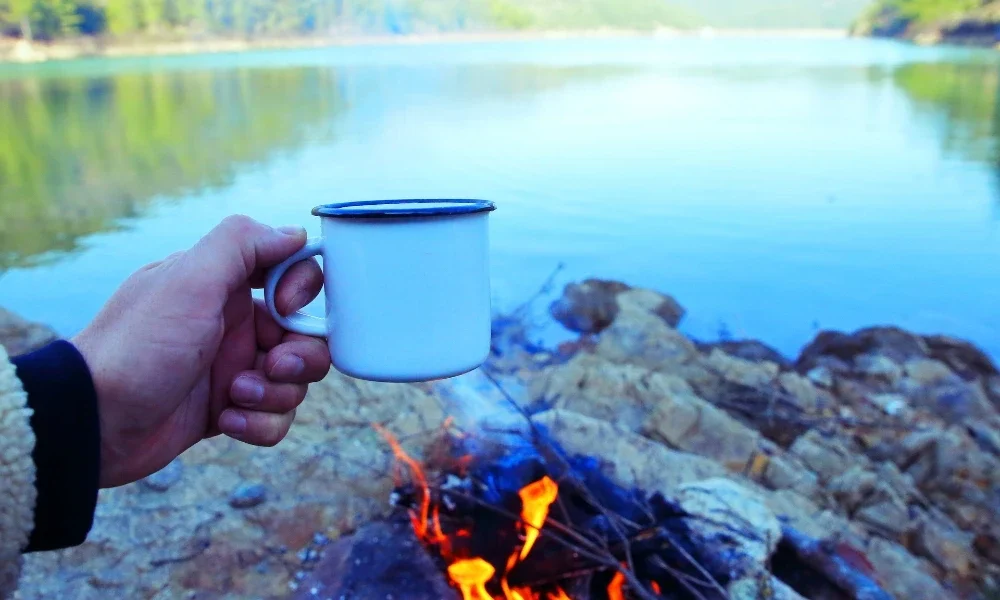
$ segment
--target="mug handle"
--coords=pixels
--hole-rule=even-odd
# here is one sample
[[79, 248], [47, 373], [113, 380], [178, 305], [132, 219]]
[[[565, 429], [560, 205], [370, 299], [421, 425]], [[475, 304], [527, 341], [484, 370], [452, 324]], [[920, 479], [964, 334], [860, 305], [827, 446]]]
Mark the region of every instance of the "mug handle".
[[315, 337], [327, 337], [326, 321], [321, 318], [298, 311], [286, 317], [280, 314], [276, 308], [274, 301], [275, 294], [278, 283], [290, 267], [295, 264], [322, 253], [323, 247], [323, 238], [310, 238], [303, 248], [281, 263], [269, 270], [266, 274], [264, 290], [265, 303], [272, 316], [281, 327], [292, 332]]

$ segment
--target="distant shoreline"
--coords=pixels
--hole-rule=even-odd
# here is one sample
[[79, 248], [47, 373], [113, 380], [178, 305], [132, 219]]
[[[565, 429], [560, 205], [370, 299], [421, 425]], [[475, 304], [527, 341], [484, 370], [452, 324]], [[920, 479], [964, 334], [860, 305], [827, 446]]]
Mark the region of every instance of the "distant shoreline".
[[800, 28], [796, 29], [736, 29], [707, 27], [696, 29], [662, 29], [650, 31], [603, 29], [573, 31], [483, 32], [427, 33], [397, 35], [357, 35], [314, 37], [280, 37], [251, 39], [211, 38], [196, 40], [111, 40], [100, 38], [82, 38], [52, 42], [35, 42], [30, 44], [17, 39], [0, 39], [0, 63], [30, 63], [87, 58], [102, 58], [160, 56], [241, 52], [260, 50], [298, 49], [371, 45], [415, 45], [439, 43], [468, 43], [559, 39], [632, 38], [671, 38], [688, 37], [705, 38], [746, 37], [815, 38], [836, 39], [849, 37], [847, 29]]

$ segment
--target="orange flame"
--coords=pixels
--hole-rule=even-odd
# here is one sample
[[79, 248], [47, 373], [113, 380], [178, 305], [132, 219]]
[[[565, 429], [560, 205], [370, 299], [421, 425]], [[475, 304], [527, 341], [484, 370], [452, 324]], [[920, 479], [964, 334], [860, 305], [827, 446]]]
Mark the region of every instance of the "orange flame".
[[625, 581], [625, 576], [621, 571], [617, 571], [607, 589], [607, 593], [609, 600], [624, 600], [623, 588]]
[[[506, 576], [519, 561], [527, 557], [537, 540], [548, 515], [549, 509], [558, 496], [558, 485], [547, 476], [540, 480], [527, 485], [518, 492], [522, 505], [521, 519], [524, 525], [524, 543], [520, 551], [515, 550], [508, 559], [501, 582], [503, 597], [495, 600], [542, 600], [541, 594], [529, 588], [510, 589]], [[403, 450], [396, 437], [379, 424], [373, 424], [374, 428], [389, 444], [399, 464], [406, 465], [419, 492], [419, 510], [410, 509], [410, 517], [415, 533], [424, 543], [437, 546], [440, 554], [446, 560], [452, 560], [451, 539], [442, 531], [439, 505], [431, 506], [431, 495], [427, 479], [420, 465]], [[447, 567], [450, 580], [459, 587], [464, 600], [493, 600], [485, 586], [496, 575], [496, 568], [483, 558], [458, 558]], [[545, 600], [572, 600], [560, 587], [545, 595]], [[460, 457], [459, 464], [463, 471], [472, 461], [472, 455]], [[462, 527], [454, 533], [455, 537], [470, 537], [471, 531]], [[618, 596], [611, 596], [610, 600], [622, 600], [620, 581], [618, 587]], [[449, 419], [442, 428], [446, 429], [454, 423]], [[609, 596], [613, 592], [609, 586]]]
[[428, 519], [430, 508], [430, 493], [426, 478], [420, 465], [404, 451], [396, 438], [387, 430], [379, 424], [373, 424], [373, 428], [389, 443], [397, 460], [407, 465], [416, 484], [421, 489], [420, 512], [416, 515], [412, 510], [410, 516], [415, 532], [419, 538], [426, 541], [427, 537]]
[[651, 581], [651, 587], [654, 593], [658, 595], [662, 594], [660, 585], [655, 581]]
[[447, 570], [452, 580], [459, 586], [464, 600], [492, 600], [484, 585], [495, 575], [495, 568], [486, 561], [480, 558], [458, 560], [450, 565]]
[[529, 553], [538, 537], [541, 529], [547, 517], [550, 505], [554, 502], [558, 494], [558, 485], [547, 476], [540, 480], [526, 486], [518, 492], [523, 506], [521, 516], [526, 525], [525, 542], [519, 557], [522, 561]]

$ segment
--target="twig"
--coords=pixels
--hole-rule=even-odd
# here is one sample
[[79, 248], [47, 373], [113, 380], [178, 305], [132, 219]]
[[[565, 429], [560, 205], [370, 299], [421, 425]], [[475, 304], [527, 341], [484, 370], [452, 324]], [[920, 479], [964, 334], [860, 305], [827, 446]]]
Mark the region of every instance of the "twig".
[[551, 291], [555, 279], [565, 266], [561, 261], [544, 281], [537, 291], [513, 311], [509, 314], [514, 317], [522, 317], [527, 311], [530, 306], [540, 297]]
[[[484, 369], [484, 374], [500, 392], [508, 403], [526, 420], [532, 431], [534, 443], [540, 446], [544, 445], [549, 452], [545, 453], [560, 461], [560, 466], [569, 475], [573, 473], [573, 469], [550, 445], [524, 408], [520, 406], [493, 375]], [[613, 566], [623, 575], [633, 592], [643, 600], [656, 600], [656, 597], [646, 590], [635, 574], [634, 566], [629, 553], [627, 568], [622, 569], [620, 563]], [[620, 523], [617, 515], [611, 513], [596, 501], [585, 486], [579, 484], [578, 488], [585, 500], [593, 507], [603, 514], [616, 530], [620, 530]], [[627, 546], [628, 540], [621, 531], [623, 543]]]

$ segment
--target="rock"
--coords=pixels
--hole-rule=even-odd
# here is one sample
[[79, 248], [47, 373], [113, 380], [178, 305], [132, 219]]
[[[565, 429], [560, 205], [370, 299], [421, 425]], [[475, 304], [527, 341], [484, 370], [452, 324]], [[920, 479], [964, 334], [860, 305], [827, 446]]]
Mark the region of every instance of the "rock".
[[966, 341], [948, 336], [936, 335], [923, 338], [929, 348], [929, 356], [946, 364], [963, 378], [972, 379], [982, 376], [992, 376], [1000, 374], [999, 370], [994, 362], [986, 353], [976, 346]]
[[859, 330], [852, 334], [833, 331], [821, 331], [813, 341], [804, 348], [796, 362], [796, 369], [800, 372], [805, 372], [822, 363], [822, 357], [833, 357], [842, 361], [853, 361], [854, 357], [863, 354], [882, 355], [897, 363], [902, 363], [911, 358], [926, 357], [930, 349], [921, 337], [896, 327], [874, 327]]
[[592, 355], [579, 355], [564, 365], [547, 368], [530, 386], [530, 396], [535, 404], [562, 410], [570, 410], [592, 418], [604, 420], [664, 443], [673, 448], [711, 458], [733, 472], [742, 472], [760, 445], [760, 435], [696, 395], [685, 381], [678, 377], [633, 366], [616, 364]]
[[55, 331], [44, 325], [26, 320], [15, 314], [0, 307], [0, 343], [11, 357], [30, 352], [48, 344], [58, 338]]
[[677, 386], [674, 393], [666, 393], [650, 404], [654, 407], [642, 427], [642, 433], [652, 439], [663, 442], [672, 447], [713, 459], [731, 472], [740, 473], [746, 470], [750, 462], [761, 447], [761, 439], [759, 434], [694, 394], [689, 387], [685, 390]]
[[818, 366], [809, 370], [806, 374], [807, 378], [816, 385], [821, 387], [828, 388], [832, 388], [834, 383], [833, 374], [829, 367], [825, 366]]
[[679, 395], [689, 395], [693, 393], [685, 381], [675, 376], [658, 373], [637, 366], [613, 363], [598, 356], [583, 354], [575, 357], [565, 364], [548, 368], [534, 378], [529, 387], [529, 396], [534, 404], [559, 409], [566, 409], [595, 418], [613, 422], [636, 432], [662, 399]]
[[172, 461], [165, 467], [159, 471], [141, 480], [141, 484], [145, 487], [158, 492], [164, 492], [181, 479], [183, 472], [183, 463], [179, 458]]
[[672, 450], [652, 441], [606, 422], [565, 410], [551, 410], [536, 415], [533, 420], [539, 425], [545, 427], [568, 454], [591, 456], [601, 461], [601, 472], [619, 485], [628, 488], [638, 488], [650, 493], [660, 492], [670, 497], [681, 484], [724, 475], [726, 470], [711, 460], [688, 453]]
[[231, 507], [238, 509], [243, 509], [255, 507], [264, 503], [267, 499], [267, 488], [261, 484], [244, 484], [235, 489], [230, 496], [228, 502]]
[[800, 461], [790, 456], [774, 456], [769, 459], [762, 478], [762, 483], [771, 489], [778, 490], [794, 490], [806, 498], [818, 499], [820, 490], [817, 475], [804, 466]]
[[913, 543], [915, 553], [930, 559], [948, 573], [959, 578], [965, 578], [970, 575], [972, 567], [971, 557], [973, 556], [973, 535], [962, 532], [943, 517], [934, 517], [927, 513], [921, 520], [916, 530]]
[[705, 363], [726, 380], [732, 382], [751, 387], [764, 387], [769, 385], [777, 378], [779, 371], [778, 365], [770, 362], [752, 362], [731, 356], [715, 348], [709, 355]]
[[918, 358], [907, 361], [903, 366], [905, 374], [907, 378], [913, 381], [919, 386], [924, 386], [939, 383], [943, 381], [955, 381], [956, 375], [945, 364], [935, 360], [923, 358]]
[[621, 302], [619, 315], [609, 327], [602, 332], [594, 351], [597, 355], [617, 363], [626, 363], [657, 370], [676, 372], [678, 368], [699, 359], [700, 355], [694, 343], [682, 334], [671, 327], [658, 316], [646, 310], [636, 303]]
[[971, 421], [966, 423], [966, 427], [970, 436], [979, 446], [984, 451], [1000, 457], [1000, 432], [994, 427], [988, 426], [976, 421]]
[[677, 328], [687, 311], [672, 297], [652, 290], [639, 288], [632, 288], [619, 294], [617, 300], [620, 310], [627, 310], [633, 308], [644, 310], [658, 317], [667, 325], [672, 328]]
[[976, 551], [989, 561], [995, 564], [1000, 563], [1000, 525], [995, 525], [991, 530], [982, 532], [975, 536], [973, 544]]
[[788, 451], [799, 457], [808, 468], [818, 475], [821, 481], [826, 481], [848, 470], [858, 460], [857, 455], [838, 440], [824, 435], [814, 429], [798, 438]]
[[796, 406], [806, 413], [817, 414], [831, 402], [827, 401], [828, 395], [815, 387], [810, 380], [794, 372], [785, 372], [780, 375], [778, 379], [782, 388], [795, 399]]
[[716, 348], [729, 355], [752, 362], [768, 362], [776, 364], [783, 369], [791, 368], [791, 362], [775, 349], [757, 340], [728, 340], [724, 341], [698, 344], [699, 349], [703, 352], [709, 353]]
[[986, 378], [984, 385], [985, 389], [994, 405], [1000, 411], [1000, 375], [995, 375]]
[[449, 584], [443, 571], [431, 558], [414, 535], [409, 523], [374, 522], [363, 527], [355, 533], [339, 540], [328, 547], [311, 575], [300, 584], [293, 598], [297, 600], [313, 600], [317, 598], [349, 598], [353, 600], [385, 600], [392, 597], [401, 600], [458, 600], [459, 594]]
[[970, 418], [981, 419], [997, 417], [997, 413], [979, 383], [954, 382], [950, 383], [946, 382], [923, 388], [912, 396], [914, 405], [927, 409], [948, 423], [958, 423]]
[[888, 416], [898, 416], [904, 414], [909, 407], [906, 397], [900, 394], [886, 393], [888, 394], [873, 394], [867, 397], [869, 400]]
[[954, 598], [954, 594], [945, 590], [921, 560], [911, 555], [900, 544], [877, 537], [871, 537], [865, 549], [865, 555], [875, 567], [879, 581], [886, 590], [895, 597], [907, 600], [942, 600]]
[[884, 383], [891, 385], [895, 385], [899, 380], [902, 375], [902, 368], [888, 357], [883, 355], [864, 354], [855, 357], [854, 362], [856, 370], [864, 375], [871, 380]]
[[866, 499], [865, 504], [853, 515], [855, 520], [870, 530], [887, 539], [900, 540], [913, 526], [907, 507], [897, 496], [885, 492], [885, 488], [875, 488], [880, 492], [877, 499]]
[[624, 293], [629, 293], [632, 301], [641, 305], [643, 309], [659, 317], [670, 327], [676, 327], [686, 311], [672, 298], [649, 290], [635, 289], [620, 282], [592, 279], [580, 283], [567, 285], [562, 296], [550, 306], [550, 314], [559, 322], [572, 331], [585, 334], [598, 334], [609, 326], [619, 314], [619, 297]]
[[703, 551], [713, 554], [731, 556], [750, 569], [752, 564], [762, 565], [769, 559], [781, 538], [781, 524], [762, 498], [751, 490], [728, 479], [715, 478], [680, 485], [675, 499], [689, 515], [686, 520], [694, 535], [700, 540]]
[[564, 288], [563, 295], [550, 306], [549, 311], [552, 317], [568, 329], [577, 333], [594, 334], [601, 332], [613, 322], [618, 313], [617, 295], [630, 287], [620, 282], [591, 279], [578, 284], [573, 282]]
[[875, 490], [878, 484], [878, 479], [875, 473], [855, 464], [844, 472], [832, 478], [826, 488], [831, 493], [837, 501], [848, 513], [852, 513], [859, 509]]
[[758, 575], [735, 580], [726, 587], [730, 600], [759, 600], [763, 598], [769, 600], [806, 600], [803, 596], [780, 580], [765, 572]]

